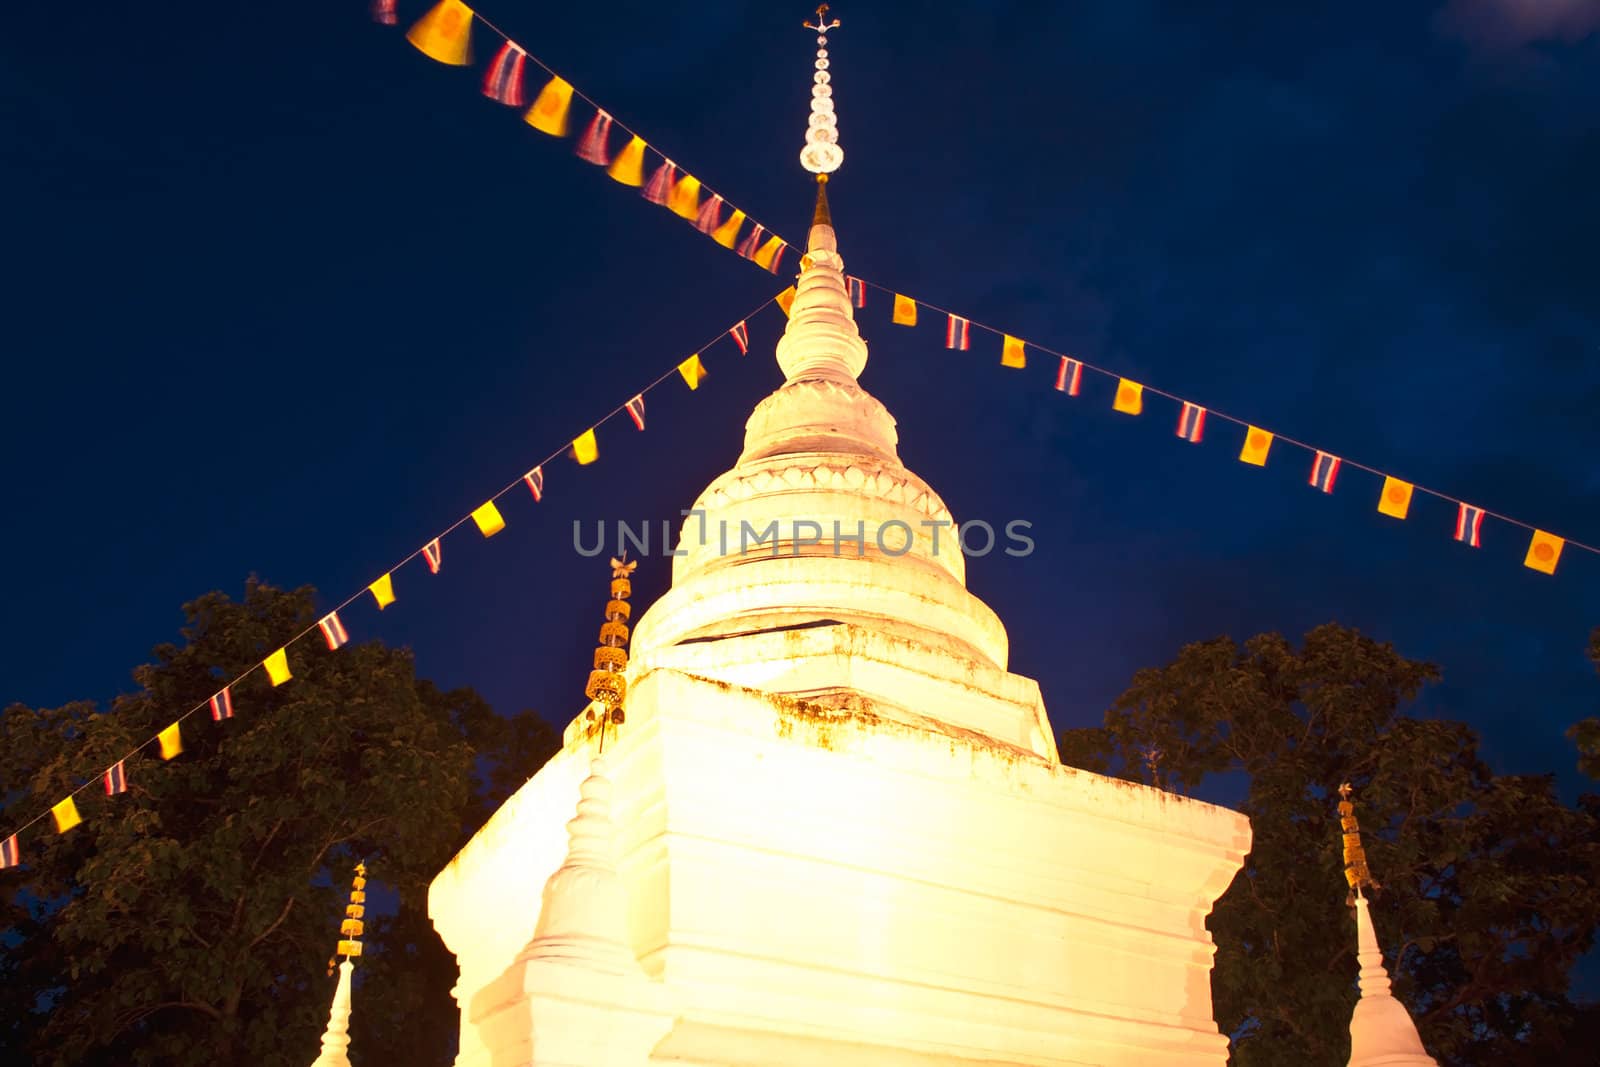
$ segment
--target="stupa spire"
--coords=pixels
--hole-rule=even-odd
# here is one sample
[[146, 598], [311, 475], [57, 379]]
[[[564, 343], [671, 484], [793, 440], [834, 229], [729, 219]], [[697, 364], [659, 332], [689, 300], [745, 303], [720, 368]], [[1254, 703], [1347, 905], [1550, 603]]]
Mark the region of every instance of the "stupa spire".
[[803, 24], [818, 34], [810, 118], [800, 161], [805, 170], [815, 175], [818, 182], [816, 203], [787, 328], [777, 348], [778, 361], [788, 380], [824, 380], [853, 385], [866, 364], [867, 352], [854, 320], [826, 192], [829, 177], [842, 164], [829, 68], [827, 31], [839, 27], [838, 19], [827, 19], [828, 5], [818, 7], [816, 22]]
[[330, 1012], [330, 1018], [322, 1038], [320, 1054], [310, 1067], [351, 1067], [348, 1055], [353, 959], [361, 955], [361, 937], [364, 932], [364, 913], [366, 873], [365, 863], [358, 863], [354, 870], [354, 875], [334, 959], [329, 960], [329, 975], [333, 973], [335, 958], [344, 957], [338, 965], [339, 977]]
[[[556, 961], [603, 973], [641, 974], [627, 932], [627, 893], [616, 866], [612, 804], [613, 789], [606, 759], [598, 753], [591, 762], [589, 776], [581, 783], [576, 815], [567, 824], [569, 844], [565, 861], [547, 881], [534, 937], [522, 952], [522, 959]], [[622, 722], [629, 631], [631, 575], [639, 564], [612, 558], [609, 596], [586, 694], [593, 701], [585, 718], [599, 733], [599, 748], [603, 751], [607, 730]]]
[[1360, 996], [1351, 1019], [1351, 1055], [1348, 1067], [1437, 1067], [1436, 1061], [1426, 1053], [1415, 1025], [1403, 1004], [1392, 995], [1390, 980], [1373, 925], [1366, 893], [1380, 888], [1370, 874], [1351, 797], [1352, 789], [1348, 782], [1341, 785], [1338, 809], [1341, 819], [1345, 873], [1352, 894], [1356, 917]]

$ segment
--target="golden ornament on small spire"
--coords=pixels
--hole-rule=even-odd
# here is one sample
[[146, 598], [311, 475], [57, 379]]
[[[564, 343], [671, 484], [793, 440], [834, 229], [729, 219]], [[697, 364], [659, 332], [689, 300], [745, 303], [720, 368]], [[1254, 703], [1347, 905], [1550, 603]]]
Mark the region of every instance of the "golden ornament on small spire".
[[345, 910], [345, 916], [340, 925], [340, 939], [337, 943], [335, 955], [328, 962], [328, 976], [332, 975], [338, 963], [338, 957], [355, 958], [362, 954], [361, 938], [364, 933], [364, 906], [367, 869], [364, 862], [359, 862], [354, 869], [348, 903]]
[[1340, 785], [1338, 791], [1342, 799], [1338, 805], [1342, 834], [1345, 875], [1350, 888], [1350, 902], [1365, 889], [1375, 890], [1382, 887], [1371, 877], [1353, 804], [1349, 799], [1353, 791], [1349, 781]]
[[[626, 647], [630, 634], [628, 622], [631, 616], [631, 605], [627, 602], [631, 592], [631, 576], [639, 563], [612, 558], [610, 562], [611, 569], [610, 596], [599, 632], [599, 643], [594, 652], [593, 665], [585, 691], [592, 704], [587, 713], [587, 720], [598, 727], [603, 747], [605, 727], [609, 724], [620, 724], [625, 720], [622, 707], [626, 694], [625, 672], [628, 662]], [[598, 716], [594, 704], [599, 706]]]

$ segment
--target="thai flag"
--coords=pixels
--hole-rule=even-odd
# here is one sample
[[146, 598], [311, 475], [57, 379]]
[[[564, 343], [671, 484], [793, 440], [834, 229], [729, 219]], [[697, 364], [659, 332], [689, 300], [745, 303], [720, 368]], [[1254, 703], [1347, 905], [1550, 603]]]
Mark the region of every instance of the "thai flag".
[[422, 547], [422, 553], [431, 573], [438, 574], [442, 558], [442, 551], [440, 539], [436, 538]]
[[[1177, 426], [1176, 435], [1190, 442], [1199, 444], [1202, 440], [1206, 409], [1185, 400]], [[1331, 491], [1331, 475], [1329, 481], [1329, 491]]]
[[536, 502], [540, 501], [542, 497], [544, 478], [541, 467], [535, 467], [524, 475], [523, 481], [527, 486]]
[[856, 308], [863, 308], [865, 304], [865, 286], [861, 279], [847, 276], [846, 280], [851, 304]]
[[20, 854], [17, 835], [13, 834], [0, 842], [0, 869], [15, 867], [20, 864]]
[[780, 241], [773, 253], [772, 261], [769, 267], [769, 272], [776, 275], [780, 273], [780, 267], [783, 256], [788, 247], [786, 242]]
[[1458, 514], [1454, 537], [1459, 542], [1463, 542], [1474, 548], [1480, 547], [1480, 533], [1485, 513], [1483, 509], [1463, 503], [1458, 504]]
[[969, 351], [969, 320], [949, 313], [947, 323], [946, 349]]
[[393, 26], [397, 24], [397, 0], [373, 0], [371, 7], [372, 18], [376, 23]]
[[117, 795], [127, 791], [127, 783], [124, 766], [124, 761], [118, 761], [115, 765], [104, 772], [103, 781], [105, 791], [108, 796]]
[[1332, 493], [1341, 462], [1340, 457], [1318, 450], [1316, 456], [1310, 477], [1309, 484], [1319, 489], [1325, 493]]
[[744, 258], [753, 260], [762, 242], [764, 230], [762, 224], [756, 223], [751, 231], [740, 244], [735, 252]]
[[330, 650], [336, 650], [348, 642], [348, 634], [336, 611], [329, 614], [319, 621], [318, 626], [321, 631]]
[[523, 84], [526, 53], [512, 42], [507, 41], [496, 55], [485, 77], [482, 93], [490, 98], [508, 106], [519, 107], [526, 103]]
[[645, 408], [642, 393], [627, 401], [625, 407], [637, 428], [642, 431], [645, 427]]
[[746, 322], [742, 320], [728, 331], [740, 349], [742, 356], [748, 353], [748, 330]]
[[1078, 396], [1080, 391], [1083, 366], [1081, 362], [1067, 357], [1062, 356], [1055, 384], [1055, 389], [1066, 393], [1070, 396]]
[[234, 714], [229, 687], [225, 687], [210, 698], [209, 704], [214, 722], [232, 718]]
[[605, 166], [609, 164], [608, 143], [613, 118], [602, 110], [597, 110], [597, 114], [591, 122], [579, 144], [576, 153], [580, 158], [596, 165]]

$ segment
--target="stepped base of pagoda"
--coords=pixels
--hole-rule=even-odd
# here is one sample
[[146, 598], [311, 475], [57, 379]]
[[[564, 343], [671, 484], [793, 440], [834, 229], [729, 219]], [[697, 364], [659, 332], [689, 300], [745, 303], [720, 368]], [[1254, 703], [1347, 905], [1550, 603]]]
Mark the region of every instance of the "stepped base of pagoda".
[[[538, 1049], [583, 1049], [597, 1026], [660, 1034], [647, 1051], [596, 1054], [592, 1064], [827, 1065], [1087, 1064], [1150, 1067], [1223, 1067], [1228, 1049], [1212, 1018], [1210, 974], [1214, 948], [1204, 920], [1250, 848], [1249, 823], [1238, 813], [1060, 765], [1035, 750], [937, 720], [938, 684], [919, 690], [916, 722], [863, 696], [829, 692], [813, 700], [749, 688], [692, 672], [705, 649], [689, 645], [676, 665], [670, 648], [637, 669], [620, 738], [607, 742], [621, 876], [628, 888], [628, 932], [649, 988], [546, 969], [535, 983], [506, 978], [535, 929], [544, 883], [562, 862], [579, 783], [587, 774], [594, 743], [570, 729], [565, 748], [509, 800], [435, 880], [430, 891], [431, 919], [460, 964], [461, 1067], [512, 1067], [539, 1062]], [[730, 643], [727, 663], [755, 661]]]

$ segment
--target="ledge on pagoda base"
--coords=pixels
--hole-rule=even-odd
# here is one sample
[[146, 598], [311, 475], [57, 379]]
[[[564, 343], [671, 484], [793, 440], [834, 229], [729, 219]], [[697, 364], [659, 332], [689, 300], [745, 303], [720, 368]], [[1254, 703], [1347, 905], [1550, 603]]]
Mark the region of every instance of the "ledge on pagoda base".
[[[628, 891], [628, 936], [645, 973], [660, 982], [678, 1015], [648, 1061], [595, 1060], [703, 1065], [989, 1064], [1223, 1067], [1228, 1050], [1212, 1019], [1210, 971], [1214, 948], [1204, 920], [1250, 848], [1249, 823], [1236, 813], [1079, 770], [940, 720], [940, 708], [919, 702], [922, 722], [903, 722], [863, 695], [831, 706], [648, 664], [634, 675], [621, 741], [607, 746], [621, 876]], [[502, 1067], [494, 1052], [522, 1022], [492, 1011], [503, 991], [490, 991], [535, 932], [542, 886], [565, 857], [569, 819], [592, 747], [574, 737], [470, 842], [430, 887], [430, 915], [461, 965], [461, 1067]], [[525, 1019], [538, 1026], [537, 994]]]
[[497, 979], [471, 997], [471, 1021], [480, 1045], [473, 1059], [455, 1061], [495, 1067], [602, 1067], [647, 1063], [652, 1050], [672, 1027], [675, 1015], [668, 1007], [666, 990], [641, 974], [606, 974], [559, 961], [520, 958]]
[[634, 669], [638, 675], [662, 667], [740, 687], [796, 697], [822, 709], [839, 710], [870, 704], [876, 716], [906, 726], [935, 733], [975, 733], [974, 742], [995, 741], [1056, 763], [1058, 758], [1052, 730], [1037, 682], [960, 653], [948, 645], [858, 624], [825, 619], [796, 626], [783, 626], [784, 619], [756, 619], [743, 621], [750, 630], [686, 642], [634, 656]]

